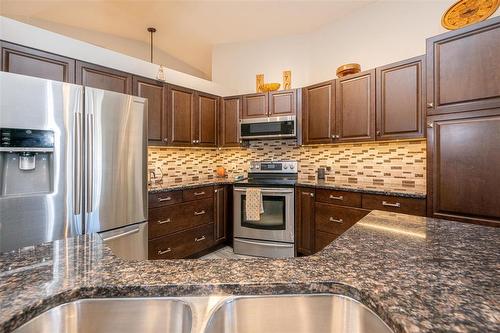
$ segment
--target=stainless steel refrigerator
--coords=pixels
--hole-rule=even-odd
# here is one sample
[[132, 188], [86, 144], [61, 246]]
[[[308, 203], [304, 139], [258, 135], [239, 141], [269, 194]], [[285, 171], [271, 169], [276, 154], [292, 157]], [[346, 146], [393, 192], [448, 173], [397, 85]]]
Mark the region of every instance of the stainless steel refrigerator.
[[0, 248], [1, 252], [85, 233], [98, 232], [118, 255], [131, 259], [147, 259], [147, 99], [65, 83], [9, 73], [0, 72]]

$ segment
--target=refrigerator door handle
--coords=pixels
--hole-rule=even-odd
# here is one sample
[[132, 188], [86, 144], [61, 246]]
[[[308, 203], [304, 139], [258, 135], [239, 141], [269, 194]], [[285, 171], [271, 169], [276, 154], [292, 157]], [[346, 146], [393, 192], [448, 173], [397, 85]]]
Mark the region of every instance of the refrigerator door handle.
[[140, 227], [138, 226], [131, 230], [130, 230], [117, 234], [115, 234], [111, 236], [105, 238], [104, 236], [102, 239], [105, 243], [106, 242], [111, 240], [120, 238], [136, 233], [140, 231]]
[[89, 113], [87, 119], [88, 123], [87, 124], [87, 177], [87, 187], [86, 208], [86, 212], [89, 213], [93, 211], [93, 176], [94, 168], [93, 170], [94, 140], [94, 117], [92, 113]]
[[73, 154], [74, 152], [74, 162], [75, 164], [73, 176], [73, 181], [74, 185], [73, 190], [73, 205], [74, 215], [81, 215], [81, 204], [82, 182], [81, 167], [82, 159], [81, 161], [82, 153], [82, 114], [83, 113], [79, 112], [74, 113], [75, 119], [75, 136], [74, 145], [75, 143]]

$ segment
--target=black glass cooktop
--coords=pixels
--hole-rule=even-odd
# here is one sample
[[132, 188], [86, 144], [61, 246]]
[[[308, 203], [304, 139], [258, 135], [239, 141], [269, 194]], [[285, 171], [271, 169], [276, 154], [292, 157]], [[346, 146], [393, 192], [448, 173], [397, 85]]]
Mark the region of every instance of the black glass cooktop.
[[297, 182], [297, 175], [277, 175], [275, 174], [273, 175], [251, 176], [248, 178], [234, 183], [234, 186], [239, 187], [237, 186], [244, 187], [294, 187]]

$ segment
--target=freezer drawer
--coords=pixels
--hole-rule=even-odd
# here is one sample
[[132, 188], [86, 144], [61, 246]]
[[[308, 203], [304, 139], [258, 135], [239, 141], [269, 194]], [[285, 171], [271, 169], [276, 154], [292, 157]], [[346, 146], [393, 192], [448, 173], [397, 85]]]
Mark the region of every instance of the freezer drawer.
[[107, 246], [111, 248], [112, 252], [117, 256], [123, 259], [130, 260], [147, 260], [148, 248], [148, 233], [147, 222], [137, 224], [129, 225], [121, 228], [99, 233], [99, 234]]

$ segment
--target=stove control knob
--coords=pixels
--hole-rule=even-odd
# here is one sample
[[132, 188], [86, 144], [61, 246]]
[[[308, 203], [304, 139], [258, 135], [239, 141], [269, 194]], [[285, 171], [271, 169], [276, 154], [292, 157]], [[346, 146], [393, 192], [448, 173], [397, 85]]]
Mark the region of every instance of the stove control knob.
[[285, 170], [288, 169], [288, 165], [284, 165], [284, 168]]
[[293, 165], [294, 164], [290, 165], [290, 169], [292, 169], [292, 170], [296, 167]]

